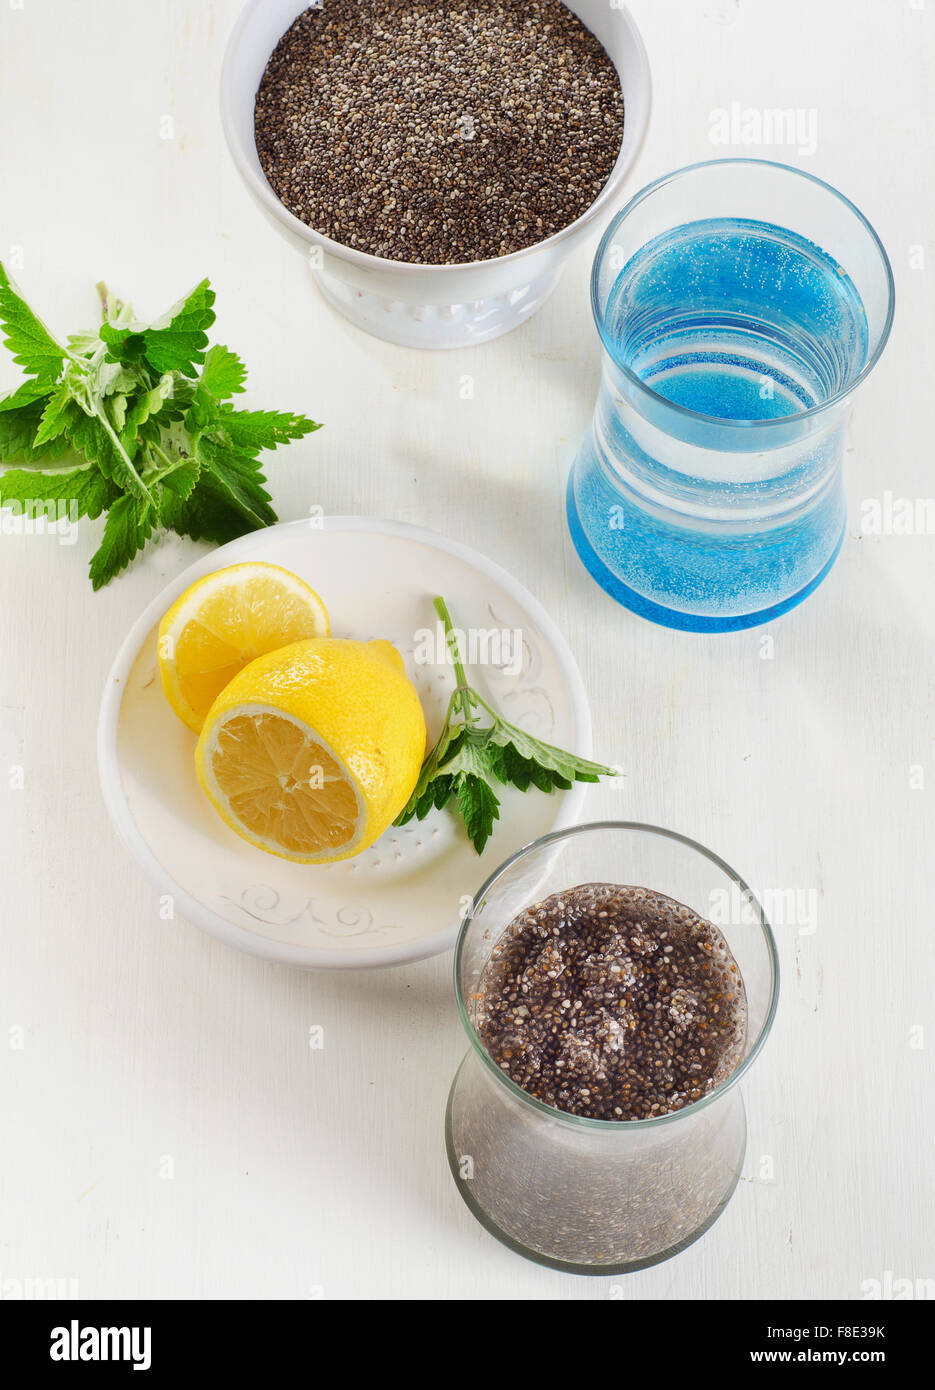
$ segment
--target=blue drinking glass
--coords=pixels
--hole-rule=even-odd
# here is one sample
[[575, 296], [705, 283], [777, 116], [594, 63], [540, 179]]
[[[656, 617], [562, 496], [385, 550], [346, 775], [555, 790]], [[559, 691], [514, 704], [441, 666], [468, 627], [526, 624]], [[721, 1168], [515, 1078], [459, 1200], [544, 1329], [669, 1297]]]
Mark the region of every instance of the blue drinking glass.
[[790, 167], [768, 161], [737, 159], [695, 164], [644, 188], [612, 222], [600, 244], [592, 274], [592, 307], [603, 347], [602, 381], [592, 425], [572, 468], [566, 495], [571, 537], [588, 572], [614, 598], [643, 617], [686, 631], [718, 632], [756, 626], [790, 609], [815, 589], [834, 564], [847, 524], [842, 471], [845, 432], [855, 391], [876, 364], [889, 336], [894, 310], [893, 273], [879, 237], [854, 205], [824, 182]]

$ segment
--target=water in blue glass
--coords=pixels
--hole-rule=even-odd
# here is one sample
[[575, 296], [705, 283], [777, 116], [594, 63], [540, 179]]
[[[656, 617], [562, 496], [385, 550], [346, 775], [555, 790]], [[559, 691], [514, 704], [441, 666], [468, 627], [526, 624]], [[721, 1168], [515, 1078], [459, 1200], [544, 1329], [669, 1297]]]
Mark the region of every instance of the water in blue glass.
[[785, 228], [746, 220], [712, 219], [684, 225], [651, 242], [629, 261], [614, 285], [604, 313], [606, 331], [626, 365], [659, 394], [691, 410], [722, 418], [752, 421], [789, 415], [819, 404], [837, 393], [864, 367], [869, 335], [863, 305], [851, 279], [825, 251]]
[[[819, 247], [786, 228], [745, 219], [705, 219], [680, 226], [649, 242], [622, 267], [608, 294], [601, 322], [608, 363], [592, 430], [569, 481], [569, 518], [576, 546], [595, 578], [631, 608], [671, 625], [709, 631], [749, 626], [799, 602], [825, 575], [835, 556], [844, 530], [844, 502], [840, 474], [844, 419], [817, 426], [805, 448], [797, 416], [845, 392], [868, 361], [868, 325], [860, 295], [842, 267]], [[715, 421], [790, 421], [772, 431], [777, 463], [764, 458], [762, 443], [746, 457], [738, 432], [709, 426], [702, 446], [692, 450], [694, 421], [676, 422], [677, 446], [666, 448], [666, 410], [636, 412], [615, 364], [622, 364], [667, 402]], [[647, 434], [644, 415], [657, 427]]]

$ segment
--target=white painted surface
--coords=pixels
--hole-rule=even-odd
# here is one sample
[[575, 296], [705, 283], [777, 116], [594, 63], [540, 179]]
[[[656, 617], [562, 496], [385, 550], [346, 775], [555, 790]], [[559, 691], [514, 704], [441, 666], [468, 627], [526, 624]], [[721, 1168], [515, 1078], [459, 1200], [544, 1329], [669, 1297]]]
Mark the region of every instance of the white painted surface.
[[[935, 1276], [933, 1141], [933, 937], [930, 905], [935, 773], [935, 536], [859, 536], [862, 499], [933, 493], [930, 411], [935, 311], [931, 125], [935, 87], [935, 2], [920, 0], [632, 0], [654, 67], [655, 99], [649, 139], [629, 190], [678, 165], [731, 151], [709, 143], [710, 112], [730, 105], [816, 109], [817, 151], [738, 148], [799, 163], [842, 187], [874, 221], [893, 257], [898, 293], [897, 324], [886, 356], [858, 402], [849, 464], [851, 531], [834, 574], [813, 600], [769, 629], [775, 656], [762, 659], [762, 631], [714, 639], [674, 634], [627, 617], [586, 578], [565, 535], [560, 489], [592, 405], [599, 357], [587, 305], [588, 249], [578, 254], [545, 310], [514, 334], [469, 353], [418, 354], [361, 336], [322, 303], [295, 254], [255, 212], [223, 149], [217, 110], [219, 63], [238, 0], [3, 0], [0, 9], [0, 252], [23, 258], [16, 276], [53, 325], [71, 331], [93, 315], [99, 277], [155, 314], [206, 273], [219, 291], [217, 335], [248, 358], [251, 403], [306, 410], [328, 426], [270, 465], [280, 516], [362, 511], [431, 526], [476, 546], [514, 572], [545, 604], [576, 650], [595, 711], [595, 750], [628, 770], [625, 787], [590, 792], [588, 812], [666, 823], [714, 847], [757, 886], [817, 891], [817, 931], [777, 926], [786, 984], [776, 1029], [746, 1088], [751, 1130], [747, 1180], [713, 1231], [677, 1260], [622, 1281], [566, 1277], [526, 1264], [488, 1238], [457, 1199], [443, 1156], [442, 1115], [449, 1082], [463, 1050], [445, 959], [363, 976], [304, 975], [235, 953], [179, 921], [161, 922], [155, 895], [114, 838], [96, 783], [93, 735], [102, 680], [122, 635], [160, 586], [201, 552], [173, 539], [97, 596], [84, 577], [95, 525], [71, 548], [48, 538], [0, 538], [0, 811], [3, 921], [0, 930], [0, 1276], [76, 1279], [82, 1296], [606, 1298], [614, 1284], [628, 1297], [858, 1297], [869, 1278]], [[312, 1026], [325, 1028], [324, 1051], [308, 1047]]]

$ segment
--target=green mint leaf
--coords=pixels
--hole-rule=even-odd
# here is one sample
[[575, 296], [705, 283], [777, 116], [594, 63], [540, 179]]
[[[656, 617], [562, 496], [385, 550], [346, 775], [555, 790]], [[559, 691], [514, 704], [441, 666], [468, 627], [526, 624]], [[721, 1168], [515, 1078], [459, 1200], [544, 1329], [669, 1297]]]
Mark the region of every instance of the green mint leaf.
[[[485, 731], [483, 736], [486, 738], [485, 757], [488, 770], [500, 783], [505, 785], [515, 783], [510, 770], [505, 753], [505, 749], [489, 740], [489, 731]], [[521, 790], [525, 791], [528, 787], [522, 787]]]
[[125, 304], [110, 291], [105, 282], [101, 281], [96, 286], [101, 303], [103, 323], [109, 323], [119, 326], [132, 323], [133, 315], [131, 306]]
[[453, 778], [445, 774], [439, 774], [424, 794], [425, 806], [424, 812], [417, 812], [419, 819], [424, 819], [430, 809], [443, 809], [454, 793], [455, 786]]
[[169, 473], [159, 479], [160, 493], [160, 517], [162, 525], [168, 528], [175, 528], [183, 515], [184, 504], [191, 495], [197, 483], [200, 471], [198, 464], [192, 460], [177, 466]]
[[[216, 346], [209, 350], [197, 381], [185, 419], [186, 426], [193, 435], [199, 435], [207, 431], [215, 431], [218, 425], [222, 402], [234, 393], [243, 391], [246, 370], [239, 358], [225, 347]], [[229, 436], [215, 433], [216, 442], [227, 444], [232, 442]]]
[[186, 377], [196, 376], [197, 364], [203, 363], [208, 340], [206, 330], [216, 321], [213, 307], [215, 296], [206, 278], [159, 320], [149, 325], [124, 322], [126, 315], [118, 310], [116, 318], [105, 321], [100, 330], [100, 337], [106, 345], [111, 359], [122, 364], [133, 364], [145, 359], [157, 376], [176, 370]]
[[572, 783], [543, 768], [534, 761], [523, 757], [516, 750], [511, 742], [498, 747], [504, 771], [504, 780], [525, 792], [532, 785], [545, 792], [550, 792], [558, 786], [567, 791]]
[[[452, 724], [454, 697], [452, 697], [443, 729], [437, 741], [424, 760], [417, 783], [406, 805], [393, 824], [401, 826], [416, 816], [422, 821], [434, 805], [441, 810], [453, 793], [452, 778], [439, 775], [440, 764], [464, 732], [463, 727]], [[447, 793], [442, 792], [447, 787]]]
[[4, 266], [0, 261], [0, 322], [4, 330], [4, 341], [16, 361], [27, 373], [44, 381], [55, 381], [60, 374], [65, 360], [65, 350], [52, 336], [44, 325], [28, 306], [10, 280]]
[[188, 498], [196, 485], [199, 477], [199, 465], [193, 461], [186, 461], [173, 468], [172, 472], [159, 479], [161, 486], [183, 501]]
[[6, 393], [0, 400], [0, 414], [21, 409], [38, 401], [44, 401], [54, 391], [54, 384], [47, 381], [39, 381], [35, 379], [27, 379], [15, 390]]
[[141, 447], [146, 444], [162, 449], [164, 437], [159, 417], [150, 417], [135, 427], [128, 424], [124, 432], [125, 439], [129, 440], [131, 433], [131, 429], [135, 429], [136, 441]]
[[[519, 754], [512, 743], [503, 747], [505, 765], [508, 767], [509, 779], [514, 785], [524, 782], [530, 782], [540, 790], [547, 793], [557, 789], [569, 790], [577, 777], [566, 776], [559, 769], [549, 767], [532, 759], [528, 759]], [[597, 776], [583, 772], [580, 780], [597, 781]]]
[[206, 353], [199, 380], [201, 385], [219, 402], [228, 400], [232, 395], [243, 392], [247, 373], [245, 365], [237, 355], [224, 346], [216, 344]]
[[195, 384], [177, 373], [170, 373], [171, 387], [162, 407], [161, 413], [161, 419], [164, 424], [182, 421], [190, 408], [195, 395]]
[[[547, 775], [539, 782], [531, 769], [529, 774], [532, 781], [547, 790], [553, 785], [561, 786], [576, 780], [584, 782], [597, 782], [601, 776], [615, 776], [614, 769], [582, 758], [538, 739], [503, 720], [498, 718], [490, 732], [491, 740], [502, 747], [511, 747], [515, 756], [530, 768]], [[552, 779], [549, 786], [544, 785], [548, 776]]]
[[144, 366], [129, 367], [101, 358], [96, 365], [80, 363], [74, 369], [74, 384], [77, 395], [84, 388], [89, 388], [93, 395], [102, 397], [131, 396], [142, 390], [148, 390], [151, 384], [150, 375]]
[[172, 374], [167, 372], [151, 390], [144, 390], [134, 397], [125, 410], [125, 419], [120, 432], [129, 439], [149, 420], [161, 412], [172, 393], [174, 381]]
[[485, 778], [463, 772], [456, 780], [456, 794], [458, 806], [470, 839], [477, 853], [481, 855], [493, 831], [494, 823], [499, 817], [499, 800]]
[[220, 411], [218, 426], [221, 438], [246, 452], [252, 453], [275, 448], [280, 444], [299, 439], [322, 427], [304, 416], [270, 411], [238, 411], [228, 406]]
[[415, 817], [421, 822], [434, 809], [443, 809], [454, 793], [454, 779], [441, 773], [427, 786], [412, 804], [412, 809], [407, 806], [394, 823], [401, 826]]
[[12, 506], [29, 511], [41, 510], [43, 503], [69, 502], [67, 513], [73, 520], [83, 516], [94, 519], [121, 496], [119, 489], [94, 468], [87, 466], [83, 468], [45, 472], [37, 469], [23, 470], [8, 470], [0, 475], [0, 506]]
[[143, 510], [153, 506], [153, 499], [133, 465], [134, 441], [123, 442], [100, 410], [92, 415], [82, 414], [71, 431], [70, 438], [76, 449], [91, 463], [96, 464], [104, 476], [112, 480], [125, 492], [132, 493]]
[[[320, 426], [302, 416], [275, 412], [234, 411], [229, 399], [243, 391], [247, 370], [238, 356], [221, 344], [209, 349], [206, 331], [214, 321], [214, 294], [206, 279], [155, 323], [138, 323], [131, 309], [99, 285], [104, 318], [99, 330], [71, 335], [63, 348], [33, 314], [0, 265], [0, 320], [14, 358], [34, 377], [0, 400], [0, 466], [8, 466], [0, 496], [21, 507], [69, 503], [69, 514], [96, 516], [110, 508], [99, 549], [92, 561], [91, 576], [95, 589], [108, 581], [138, 554], [160, 523], [192, 538], [223, 542], [277, 521], [258, 456], [261, 451], [301, 437]], [[50, 464], [69, 464], [51, 473]], [[72, 466], [83, 457], [85, 467]]]
[[111, 398], [110, 405], [110, 418], [119, 435], [123, 433], [126, 425], [127, 409], [127, 397], [123, 395], [118, 395]]
[[97, 590], [105, 585], [122, 570], [141, 552], [151, 535], [155, 518], [153, 507], [144, 505], [134, 496], [123, 494], [110, 507], [100, 545], [92, 558], [89, 571], [93, 589]]
[[37, 465], [54, 463], [68, 456], [73, 452], [67, 438], [57, 437], [37, 447], [34, 442], [41, 423], [47, 397], [43, 397], [13, 409], [6, 409], [12, 398], [0, 404], [0, 464]]
[[489, 742], [489, 730], [476, 730], [472, 727], [463, 727], [440, 764], [440, 770], [449, 775], [465, 774], [486, 778], [491, 770]]
[[213, 479], [202, 475], [189, 496], [179, 507], [173, 523], [174, 528], [178, 533], [189, 536], [193, 540], [224, 544], [255, 528], [245, 523], [241, 513], [228, 505], [217, 488]]
[[73, 398], [70, 386], [65, 381], [56, 387], [46, 401], [39, 426], [33, 442], [35, 448], [57, 439], [76, 424], [81, 413]]
[[102, 343], [98, 331], [69, 335], [66, 340], [67, 348], [74, 357], [90, 358], [101, 349]]
[[220, 414], [220, 404], [212, 394], [199, 382], [192, 396], [190, 405], [184, 417], [184, 424], [192, 438], [196, 440], [213, 429], [217, 424]]
[[[525, 793], [532, 785], [546, 793], [559, 789], [568, 790], [574, 781], [595, 782], [602, 776], [615, 775], [615, 770], [543, 742], [501, 718], [497, 711], [469, 685], [462, 660], [455, 649], [454, 664], [457, 685], [449, 703], [445, 725], [432, 751], [425, 757], [414, 792], [394, 824], [402, 825], [417, 815], [422, 820], [434, 806], [441, 809], [454, 797], [476, 851], [481, 854], [499, 817], [499, 803], [491, 781], [514, 786]], [[433, 604], [445, 627], [446, 637], [451, 647], [454, 628], [445, 600], [438, 596]], [[481, 711], [486, 711], [492, 723], [482, 727], [478, 721]]]
[[270, 497], [264, 486], [266, 480], [256, 460], [246, 455], [217, 445], [211, 440], [203, 438], [198, 441], [196, 457], [202, 466], [203, 482], [211, 484], [226, 506], [240, 512], [247, 524], [244, 529], [257, 529], [274, 523], [278, 519], [270, 504]]
[[125, 490], [129, 485], [129, 476], [125, 467], [124, 455], [115, 445], [114, 440], [98, 416], [83, 414], [73, 428], [71, 436], [74, 446], [89, 462], [97, 465], [105, 476], [112, 478]]

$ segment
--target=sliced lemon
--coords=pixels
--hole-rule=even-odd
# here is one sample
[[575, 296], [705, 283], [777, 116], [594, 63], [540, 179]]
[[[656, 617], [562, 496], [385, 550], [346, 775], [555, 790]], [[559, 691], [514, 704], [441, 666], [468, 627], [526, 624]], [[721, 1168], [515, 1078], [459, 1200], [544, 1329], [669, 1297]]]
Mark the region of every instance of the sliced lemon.
[[310, 586], [286, 569], [263, 562], [248, 562], [218, 571], [196, 582], [173, 604], [160, 623], [158, 645], [160, 674], [165, 695], [176, 714], [191, 729], [199, 733], [211, 704], [231, 679], [256, 657], [306, 638], [328, 636], [330, 629], [328, 614], [321, 599]]
[[228, 827], [258, 848], [303, 863], [332, 863], [362, 852], [381, 836], [405, 805], [418, 779], [425, 749], [426, 732], [422, 708], [398, 652], [388, 643], [327, 638], [302, 641], [254, 660], [227, 684], [207, 714], [196, 751], [196, 771], [202, 788]]

